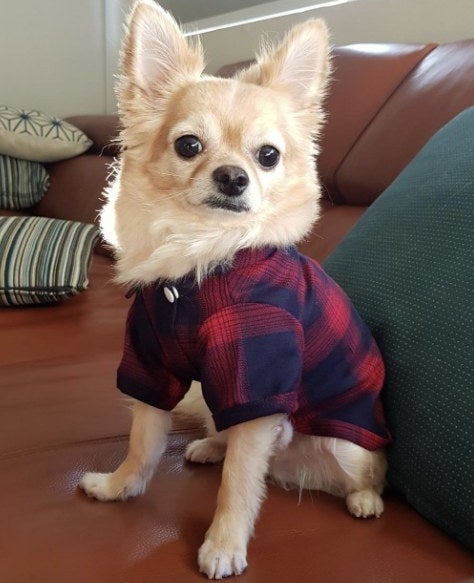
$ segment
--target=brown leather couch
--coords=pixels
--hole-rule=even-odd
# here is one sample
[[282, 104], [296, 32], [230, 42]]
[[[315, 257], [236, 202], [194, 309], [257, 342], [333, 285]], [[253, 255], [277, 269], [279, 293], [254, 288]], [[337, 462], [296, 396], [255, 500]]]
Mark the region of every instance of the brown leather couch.
[[[112, 261], [102, 253], [96, 253], [90, 271], [91, 289], [59, 305], [33, 308], [0, 308], [0, 397], [2, 516], [0, 535], [0, 580], [5, 583], [47, 582], [127, 583], [203, 581], [196, 568], [196, 554], [212, 516], [221, 468], [197, 466], [183, 462], [183, 448], [200, 430], [190, 425], [175, 428], [166, 454], [148, 492], [143, 497], [123, 503], [101, 503], [89, 499], [76, 488], [82, 472], [92, 469], [106, 471], [114, 469], [125, 453], [130, 420], [128, 411], [114, 385], [115, 370], [121, 353], [122, 331], [129, 302], [111, 281]], [[445, 45], [358, 45], [335, 50], [334, 77], [327, 103], [329, 113], [318, 166], [324, 185], [323, 217], [302, 249], [322, 261], [352, 225], [439, 127], [474, 102], [474, 40]], [[457, 583], [474, 581], [474, 562], [468, 551], [424, 519], [393, 492], [387, 492], [385, 514], [379, 519], [362, 521], [349, 517], [342, 500], [322, 494], [286, 492], [271, 485], [249, 552], [249, 568], [240, 578], [241, 583], [286, 583], [318, 581], [325, 583]], [[70, 118], [96, 142], [92, 150], [80, 157], [50, 165], [51, 187], [34, 212], [41, 215], [93, 222], [100, 206], [100, 194], [116, 149], [109, 141], [117, 132], [116, 117], [89, 116]]]

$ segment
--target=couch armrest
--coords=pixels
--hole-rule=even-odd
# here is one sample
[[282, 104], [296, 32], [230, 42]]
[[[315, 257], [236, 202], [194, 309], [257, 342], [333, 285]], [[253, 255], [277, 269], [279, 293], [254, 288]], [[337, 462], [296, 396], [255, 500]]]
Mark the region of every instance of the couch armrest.
[[32, 210], [37, 215], [89, 223], [97, 222], [98, 213], [103, 204], [103, 198], [102, 194], [107, 182], [107, 178], [110, 172], [113, 158], [109, 156], [83, 155], [48, 165], [47, 169], [50, 175], [50, 186], [42, 199]]
[[119, 146], [116, 141], [120, 131], [120, 125], [118, 116], [114, 115], [79, 115], [66, 118], [65, 120], [80, 129], [93, 141], [93, 145], [88, 151], [88, 153], [97, 154], [103, 154], [111, 156], [116, 156], [119, 152]]

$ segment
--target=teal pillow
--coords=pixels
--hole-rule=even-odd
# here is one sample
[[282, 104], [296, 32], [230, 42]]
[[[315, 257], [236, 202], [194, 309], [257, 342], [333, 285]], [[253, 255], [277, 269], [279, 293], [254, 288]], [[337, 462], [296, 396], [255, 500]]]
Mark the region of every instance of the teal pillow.
[[374, 333], [385, 358], [387, 374], [384, 396], [387, 420], [395, 441], [389, 450], [389, 481], [421, 514], [469, 547], [474, 548], [474, 229], [474, 106], [459, 115], [435, 134], [414, 159], [369, 209], [324, 264], [328, 272], [346, 291]]
[[0, 306], [10, 306], [47, 303], [56, 302], [85, 290], [88, 286], [88, 272], [94, 244], [99, 236], [95, 225], [40, 217], [0, 217]]
[[49, 176], [43, 165], [39, 163], [15, 158], [10, 156], [0, 155], [0, 208], [7, 209], [24, 209], [32, 206], [41, 200], [49, 185]]

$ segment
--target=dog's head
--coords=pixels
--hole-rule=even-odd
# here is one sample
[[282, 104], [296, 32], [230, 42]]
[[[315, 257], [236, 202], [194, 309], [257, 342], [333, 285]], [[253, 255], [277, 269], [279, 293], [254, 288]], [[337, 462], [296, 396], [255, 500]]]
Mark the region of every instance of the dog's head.
[[279, 46], [262, 52], [253, 66], [229, 80], [202, 75], [204, 65], [201, 47], [188, 42], [171, 16], [150, 0], [138, 1], [131, 15], [124, 44], [118, 93], [120, 114], [123, 126], [121, 164], [102, 217], [102, 227], [106, 236], [117, 249], [120, 281], [148, 282], [160, 278], [176, 278], [196, 269], [201, 274], [217, 262], [230, 259], [239, 248], [269, 245], [285, 246], [296, 242], [306, 235], [317, 215], [319, 188], [315, 167], [315, 138], [323, 117], [320, 107], [326, 84], [329, 66], [327, 29], [320, 20], [311, 20], [294, 27]]

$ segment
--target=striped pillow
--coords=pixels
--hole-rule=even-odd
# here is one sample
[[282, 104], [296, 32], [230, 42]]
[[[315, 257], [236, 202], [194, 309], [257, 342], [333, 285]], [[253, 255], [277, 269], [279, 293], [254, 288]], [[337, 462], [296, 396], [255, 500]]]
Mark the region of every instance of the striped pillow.
[[37, 162], [33, 162], [19, 159], [8, 156], [0, 155], [0, 208], [7, 209], [23, 209], [28, 208], [39, 202], [42, 198], [49, 185], [49, 176], [43, 165]]
[[0, 217], [0, 305], [8, 306], [49, 303], [77, 294], [88, 287], [87, 274], [91, 259], [93, 247], [98, 235], [96, 227], [90, 224], [39, 217]]

